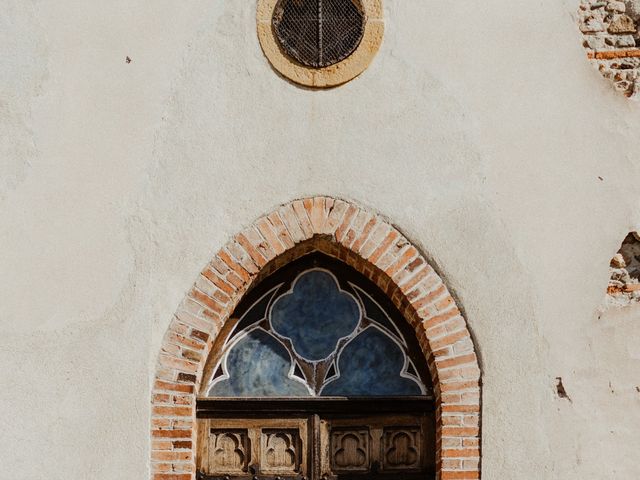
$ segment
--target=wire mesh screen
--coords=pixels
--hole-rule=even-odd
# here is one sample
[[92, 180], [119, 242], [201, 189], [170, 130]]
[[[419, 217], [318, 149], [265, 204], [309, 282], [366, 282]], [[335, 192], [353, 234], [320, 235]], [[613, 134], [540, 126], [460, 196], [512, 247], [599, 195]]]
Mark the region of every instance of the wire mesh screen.
[[358, 46], [363, 36], [364, 30], [365, 18], [360, 0], [280, 0], [276, 7], [273, 18], [273, 28], [283, 50], [291, 57], [303, 65], [316, 68], [326, 67], [338, 63], [350, 55]]

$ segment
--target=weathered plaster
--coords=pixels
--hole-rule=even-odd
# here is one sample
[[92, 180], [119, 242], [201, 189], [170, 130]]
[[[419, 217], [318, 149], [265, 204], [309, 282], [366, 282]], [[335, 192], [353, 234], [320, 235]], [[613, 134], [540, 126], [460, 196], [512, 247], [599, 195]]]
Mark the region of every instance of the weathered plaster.
[[[3, 64], [0, 124], [11, 126], [4, 140], [0, 170], [16, 177], [0, 202], [0, 338], [2, 426], [2, 470], [12, 479], [91, 477], [95, 480], [148, 478], [149, 385], [161, 339], [174, 311], [202, 267], [231, 236], [279, 204], [318, 193], [350, 199], [384, 215], [431, 258], [463, 307], [478, 348], [483, 370], [483, 477], [489, 479], [591, 479], [636, 477], [640, 413], [635, 335], [640, 314], [634, 309], [596, 314], [608, 281], [608, 262], [636, 221], [640, 196], [638, 160], [640, 109], [613, 91], [587, 63], [576, 26], [577, 0], [454, 2], [385, 1], [385, 40], [374, 62], [362, 75], [342, 87], [317, 93], [301, 89], [276, 76], [262, 53], [255, 32], [255, 2], [205, 1], [16, 2], [0, 0], [16, 49], [12, 56], [29, 62]], [[561, 377], [572, 402], [556, 397], [556, 377]]]
[[[0, 194], [0, 204], [9, 193], [25, 180], [31, 162], [38, 154], [31, 125], [31, 112], [33, 101], [42, 91], [42, 85], [47, 79], [47, 45], [45, 39], [45, 33], [39, 23], [33, 2], [23, 2], [8, 0], [3, 7], [3, 14], [0, 18], [0, 42], [3, 46], [3, 54], [0, 58], [0, 69], [3, 73], [0, 79], [0, 122]], [[27, 30], [30, 34], [24, 35]]]

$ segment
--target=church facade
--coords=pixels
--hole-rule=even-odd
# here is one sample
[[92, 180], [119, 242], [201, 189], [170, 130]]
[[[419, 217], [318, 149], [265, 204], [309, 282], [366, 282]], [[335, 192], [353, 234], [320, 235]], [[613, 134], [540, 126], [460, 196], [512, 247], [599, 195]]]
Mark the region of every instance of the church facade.
[[0, 404], [4, 410], [0, 478], [200, 480], [493, 479], [635, 479], [640, 440], [640, 106], [636, 103], [639, 16], [637, 2], [584, 0], [438, 3], [414, 0], [296, 0], [55, 2], [3, 1], [0, 94], [0, 361]]

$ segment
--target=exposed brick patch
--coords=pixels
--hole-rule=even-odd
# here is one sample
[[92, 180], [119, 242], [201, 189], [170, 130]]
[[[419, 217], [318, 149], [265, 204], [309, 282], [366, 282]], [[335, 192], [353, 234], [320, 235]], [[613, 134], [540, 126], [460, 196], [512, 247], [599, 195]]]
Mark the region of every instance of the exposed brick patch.
[[480, 369], [466, 322], [446, 286], [418, 250], [399, 232], [380, 217], [348, 202], [328, 197], [314, 197], [294, 201], [259, 219], [224, 246], [204, 269], [180, 306], [164, 337], [158, 360], [152, 394], [151, 443], [151, 480], [192, 480], [195, 476], [195, 398], [203, 380], [203, 371], [216, 337], [247, 289], [286, 264], [316, 249], [343, 261], [369, 278], [390, 297], [416, 331], [416, 336], [426, 358], [432, 376], [437, 402], [437, 462], [439, 479], [480, 479], [480, 427], [481, 405]]
[[583, 35], [583, 45], [587, 51], [587, 57], [604, 77], [612, 81], [616, 89], [628, 97], [638, 98], [640, 90], [640, 48], [640, 36], [638, 30], [638, 25], [640, 21], [640, 3], [636, 0], [581, 0], [578, 17], [579, 27]]
[[631, 232], [624, 240], [618, 252], [612, 259], [610, 263], [610, 278], [607, 290], [606, 306], [624, 306], [640, 302], [640, 233], [636, 232]]

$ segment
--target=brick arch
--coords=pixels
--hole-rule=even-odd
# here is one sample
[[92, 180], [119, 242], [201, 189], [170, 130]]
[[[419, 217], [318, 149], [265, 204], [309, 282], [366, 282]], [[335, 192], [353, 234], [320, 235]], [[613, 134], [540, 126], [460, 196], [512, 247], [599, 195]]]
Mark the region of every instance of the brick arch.
[[309, 251], [318, 250], [338, 258], [367, 276], [389, 296], [414, 328], [432, 375], [437, 403], [437, 451], [438, 478], [443, 479], [480, 479], [480, 371], [473, 342], [464, 318], [442, 280], [416, 248], [396, 229], [380, 216], [347, 201], [326, 197], [314, 197], [293, 201], [262, 217], [229, 241], [204, 269], [178, 309], [163, 339], [157, 362], [152, 397], [151, 430], [151, 480], [192, 480], [195, 476], [195, 401], [201, 382], [205, 365], [216, 336], [246, 291], [264, 276]]

